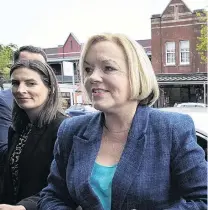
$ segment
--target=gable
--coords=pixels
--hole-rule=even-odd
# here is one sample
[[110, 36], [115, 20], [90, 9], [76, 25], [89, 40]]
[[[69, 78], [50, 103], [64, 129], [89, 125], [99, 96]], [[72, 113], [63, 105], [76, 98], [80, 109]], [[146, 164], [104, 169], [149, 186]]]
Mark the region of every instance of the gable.
[[74, 35], [71, 33], [70, 33], [64, 45], [63, 46], [63, 52], [65, 53], [76, 52], [80, 52], [81, 48], [81, 45]]
[[161, 16], [163, 20], [167, 21], [168, 20], [177, 20], [183, 18], [189, 17], [189, 19], [192, 15], [192, 13], [191, 11], [182, 0], [171, 0], [163, 12]]

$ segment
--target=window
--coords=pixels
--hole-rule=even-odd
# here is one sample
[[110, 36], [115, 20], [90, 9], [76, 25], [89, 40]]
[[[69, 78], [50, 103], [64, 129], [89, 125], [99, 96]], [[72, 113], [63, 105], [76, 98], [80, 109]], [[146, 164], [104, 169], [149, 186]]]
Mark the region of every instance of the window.
[[180, 41], [180, 64], [189, 64], [190, 62], [190, 46], [189, 41]]
[[72, 40], [70, 41], [71, 49], [73, 49], [73, 41]]
[[166, 42], [166, 65], [175, 65], [175, 42]]

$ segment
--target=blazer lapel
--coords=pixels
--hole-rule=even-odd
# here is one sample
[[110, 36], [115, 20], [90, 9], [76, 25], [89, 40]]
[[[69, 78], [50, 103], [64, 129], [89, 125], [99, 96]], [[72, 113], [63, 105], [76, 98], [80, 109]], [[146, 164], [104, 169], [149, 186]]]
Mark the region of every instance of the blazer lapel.
[[143, 155], [145, 151], [146, 147], [146, 134], [149, 112], [150, 109], [147, 107], [142, 107], [138, 106], [136, 113], [133, 119], [130, 131], [128, 137], [127, 142], [120, 160], [117, 167], [113, 180], [112, 187], [112, 209], [121, 209], [123, 203], [125, 199], [129, 189], [133, 181], [138, 174], [139, 168], [142, 161]]
[[74, 168], [76, 176], [74, 180], [75, 184], [75, 189], [78, 199], [79, 200], [81, 201], [80, 205], [93, 210], [94, 209], [102, 209], [101, 203], [100, 202], [98, 198], [95, 194], [90, 185], [90, 179], [92, 171], [98, 151], [100, 147], [100, 140], [102, 135], [103, 127], [102, 129], [103, 120], [103, 116], [101, 113], [98, 115], [96, 115], [92, 118], [87, 127], [82, 138], [77, 136], [73, 137], [74, 160]]

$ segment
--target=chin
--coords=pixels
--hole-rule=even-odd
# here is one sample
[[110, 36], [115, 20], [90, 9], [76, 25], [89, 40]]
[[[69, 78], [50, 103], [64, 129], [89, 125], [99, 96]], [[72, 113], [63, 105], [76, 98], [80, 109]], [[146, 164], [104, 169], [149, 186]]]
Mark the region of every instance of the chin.
[[94, 108], [100, 111], [104, 112], [108, 112], [110, 108], [111, 107], [107, 105], [102, 103], [103, 104], [95, 103], [93, 105]]
[[33, 108], [34, 107], [29, 106], [25, 106], [27, 105], [23, 106], [25, 105], [19, 105], [20, 108], [24, 110], [29, 110]]
[[93, 106], [94, 108], [100, 111], [103, 111], [104, 107], [102, 104], [94, 103]]

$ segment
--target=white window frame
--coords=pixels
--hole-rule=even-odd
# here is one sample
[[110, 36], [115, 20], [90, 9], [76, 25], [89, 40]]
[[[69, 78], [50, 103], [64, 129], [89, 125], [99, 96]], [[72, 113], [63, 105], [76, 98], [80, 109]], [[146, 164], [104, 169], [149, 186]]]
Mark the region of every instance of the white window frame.
[[[188, 40], [181, 40], [179, 43], [179, 53], [180, 61], [180, 65], [189, 65], [190, 63], [190, 41]], [[187, 45], [186, 47], [182, 48], [182, 43], [186, 43]], [[185, 61], [182, 61], [182, 55], [185, 56]]]
[[[166, 56], [165, 54], [166, 58], [166, 65], [168, 66], [175, 65], [176, 63], [176, 47], [175, 42], [166, 42], [165, 44], [165, 48]], [[168, 55], [172, 55], [172, 60], [168, 60], [170, 59]]]

